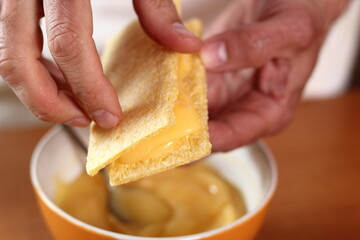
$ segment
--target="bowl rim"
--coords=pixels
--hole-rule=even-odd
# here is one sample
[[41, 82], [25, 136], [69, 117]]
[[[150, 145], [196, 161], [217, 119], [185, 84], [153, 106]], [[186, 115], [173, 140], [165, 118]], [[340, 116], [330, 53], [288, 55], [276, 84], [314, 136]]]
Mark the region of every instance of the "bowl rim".
[[48, 142], [58, 134], [59, 134], [64, 130], [58, 125], [56, 125], [44, 134], [36, 146], [31, 157], [30, 168], [30, 176], [32, 184], [36, 192], [43, 203], [54, 212], [71, 223], [78, 226], [101, 235], [118, 239], [126, 238], [128, 240], [156, 240], [160, 239], [177, 240], [191, 240], [216, 235], [222, 232], [224, 232], [232, 228], [237, 225], [247, 221], [259, 212], [272, 198], [276, 189], [278, 178], [278, 172], [275, 160], [271, 152], [265, 143], [261, 140], [254, 143], [263, 153], [269, 165], [271, 177], [270, 178], [270, 185], [264, 197], [257, 207], [252, 210], [233, 222], [222, 227], [204, 232], [188, 235], [173, 237], [149, 237], [135, 236], [118, 233], [96, 227], [81, 221], [72, 216], [64, 211], [59, 207], [44, 193], [36, 174], [36, 167], [38, 163], [39, 157], [42, 151]]

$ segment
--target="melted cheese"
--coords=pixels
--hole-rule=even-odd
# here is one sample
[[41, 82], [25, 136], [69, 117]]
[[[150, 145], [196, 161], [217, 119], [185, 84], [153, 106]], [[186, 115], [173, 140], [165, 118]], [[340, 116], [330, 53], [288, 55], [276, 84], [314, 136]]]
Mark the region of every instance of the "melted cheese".
[[121, 156], [116, 160], [124, 163], [129, 162], [134, 162], [153, 158], [160, 155], [162, 153], [171, 149], [176, 141], [192, 134], [200, 130], [201, 126], [198, 115], [189, 96], [187, 94], [182, 81], [189, 69], [189, 65], [186, 60], [188, 56], [184, 56], [179, 62], [178, 85], [179, 94], [173, 109], [176, 121], [175, 125], [173, 127], [166, 131], [157, 135], [146, 142], [140, 144], [133, 149]]

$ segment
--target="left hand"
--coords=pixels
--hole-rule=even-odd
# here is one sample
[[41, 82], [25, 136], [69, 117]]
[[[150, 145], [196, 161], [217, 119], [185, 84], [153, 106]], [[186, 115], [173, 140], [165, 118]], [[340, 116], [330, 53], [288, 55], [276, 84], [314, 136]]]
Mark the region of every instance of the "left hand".
[[[313, 69], [316, 62], [319, 50], [330, 23], [329, 19], [333, 20], [341, 10], [346, 1], [341, 0], [327, 1], [293, 0], [239, 0], [233, 2], [219, 17], [208, 34], [214, 36], [207, 40], [203, 46], [201, 52], [202, 59], [208, 71], [208, 94], [210, 119], [209, 128], [213, 151], [227, 151], [251, 142], [265, 135], [273, 133], [283, 128], [291, 118], [302, 93], [303, 88]], [[338, 7], [337, 11], [333, 11], [334, 7]], [[334, 4], [330, 8], [329, 4]]]

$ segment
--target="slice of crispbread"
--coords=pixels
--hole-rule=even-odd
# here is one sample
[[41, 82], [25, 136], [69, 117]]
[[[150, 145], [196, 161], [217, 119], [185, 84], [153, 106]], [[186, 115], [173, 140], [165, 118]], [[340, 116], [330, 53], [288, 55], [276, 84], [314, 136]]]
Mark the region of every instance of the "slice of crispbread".
[[[123, 118], [118, 126], [110, 130], [103, 130], [94, 124], [92, 126], [88, 154], [87, 171], [90, 175], [94, 175], [102, 168], [111, 163], [108, 168], [110, 183], [116, 185], [124, 183], [197, 160], [209, 154], [211, 150], [209, 139], [207, 121], [207, 105], [205, 75], [204, 69], [197, 54], [182, 54], [171, 52], [153, 42], [147, 37], [137, 22], [130, 25], [123, 33], [112, 40], [107, 48], [103, 58], [104, 71], [115, 87], [117, 91], [123, 110]], [[190, 98], [197, 113], [201, 127], [190, 135], [176, 140], [170, 150], [161, 152], [161, 154], [151, 158], [133, 162], [129, 161], [123, 162], [117, 159], [140, 144], [165, 131], [175, 125], [175, 119], [173, 111], [174, 105], [178, 95], [177, 77], [182, 77], [182, 84]], [[197, 34], [201, 31], [201, 23], [197, 20], [192, 20], [186, 24], [189, 30]], [[178, 72], [181, 65], [182, 72]]]
[[123, 154], [132, 149], [138, 144], [147, 140], [157, 134], [172, 127], [175, 123], [175, 118], [173, 112], [174, 103], [178, 94], [177, 84], [176, 82], [178, 69], [177, 65], [178, 61], [178, 55], [153, 42], [143, 31], [137, 21], [131, 24], [120, 34], [112, 39], [107, 46], [102, 60], [105, 74], [110, 80], [116, 89], [123, 112], [123, 117], [119, 125], [109, 131], [103, 129], [92, 123], [90, 136], [86, 168], [89, 175], [94, 175], [100, 170]]

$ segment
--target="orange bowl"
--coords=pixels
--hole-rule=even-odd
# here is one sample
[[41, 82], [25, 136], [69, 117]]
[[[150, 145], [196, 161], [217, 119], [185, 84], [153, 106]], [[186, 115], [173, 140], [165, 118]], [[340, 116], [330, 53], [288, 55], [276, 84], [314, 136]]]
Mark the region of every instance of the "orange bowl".
[[275, 162], [270, 152], [261, 141], [229, 152], [212, 154], [204, 160], [214, 167], [220, 174], [242, 192], [247, 209], [247, 213], [235, 221], [225, 226], [209, 231], [185, 236], [161, 238], [132, 236], [109, 231], [92, 226], [73, 217], [62, 210], [53, 201], [56, 190], [56, 182], [60, 180], [70, 182], [85, 170], [78, 159], [81, 155], [77, 147], [71, 141], [61, 127], [55, 126], [40, 141], [34, 151], [31, 161], [31, 179], [41, 211], [52, 234], [58, 240], [125, 240], [154, 240], [158, 239], [177, 240], [192, 240], [196, 239], [217, 240], [249, 240], [254, 239], [262, 223], [269, 205], [274, 193], [277, 182], [277, 170]]

